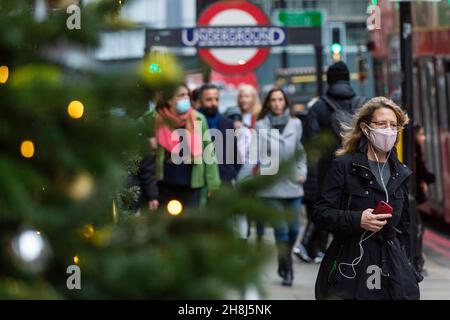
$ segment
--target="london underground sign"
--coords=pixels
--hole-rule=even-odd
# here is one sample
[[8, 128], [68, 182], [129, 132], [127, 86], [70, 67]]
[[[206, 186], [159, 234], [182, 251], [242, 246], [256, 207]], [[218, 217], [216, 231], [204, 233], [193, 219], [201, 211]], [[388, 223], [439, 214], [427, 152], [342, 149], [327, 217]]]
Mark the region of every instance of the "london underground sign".
[[270, 47], [292, 45], [314, 45], [319, 54], [321, 54], [322, 37], [321, 26], [283, 27], [270, 25], [270, 21], [261, 9], [251, 3], [242, 1], [231, 1], [229, 2], [216, 2], [209, 7], [199, 16], [197, 28], [178, 28], [156, 29], [150, 28], [146, 29], [146, 50], [149, 51], [154, 46], [179, 47], [194, 47], [198, 49], [199, 56], [214, 69], [221, 73], [244, 73], [257, 68], [265, 61], [270, 52]]
[[198, 26], [197, 31], [186, 29], [182, 32], [182, 41], [184, 45], [192, 43], [197, 46], [200, 57], [214, 69], [219, 72], [226, 73], [242, 73], [250, 71], [260, 66], [266, 59], [270, 52], [269, 46], [278, 45], [282, 45], [286, 39], [285, 31], [281, 28], [268, 26], [270, 21], [261, 9], [249, 2], [220, 2], [213, 4], [203, 11], [198, 20]]
[[182, 45], [189, 47], [206, 48], [233, 47], [267, 47], [284, 45], [286, 41], [286, 33], [282, 28], [278, 27], [201, 27], [199, 28], [188, 28], [182, 30]]

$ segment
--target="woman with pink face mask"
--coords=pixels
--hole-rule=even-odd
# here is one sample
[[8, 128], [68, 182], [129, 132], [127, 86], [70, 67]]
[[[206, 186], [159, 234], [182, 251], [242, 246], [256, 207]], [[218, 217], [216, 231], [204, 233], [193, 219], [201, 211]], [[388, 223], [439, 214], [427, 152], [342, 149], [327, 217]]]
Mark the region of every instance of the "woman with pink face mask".
[[[381, 299], [385, 300], [398, 299], [420, 299], [419, 283], [423, 278], [409, 262], [410, 237], [408, 232], [410, 219], [408, 195], [408, 186], [411, 170], [398, 160], [396, 147], [400, 132], [409, 121], [407, 114], [391, 100], [383, 97], [376, 97], [365, 103], [355, 116], [352, 125], [343, 136], [342, 148], [335, 152], [337, 156], [328, 172], [326, 181], [321, 192], [313, 214], [313, 221], [320, 227], [332, 233], [334, 238], [322, 262], [316, 282], [316, 299]], [[374, 210], [381, 201], [385, 201], [389, 210], [378, 212]]]

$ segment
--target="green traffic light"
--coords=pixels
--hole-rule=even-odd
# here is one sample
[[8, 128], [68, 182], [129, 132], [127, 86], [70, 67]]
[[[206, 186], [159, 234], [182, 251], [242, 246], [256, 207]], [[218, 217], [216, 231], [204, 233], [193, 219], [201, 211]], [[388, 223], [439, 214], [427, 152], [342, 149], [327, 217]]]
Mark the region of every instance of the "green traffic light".
[[372, 5], [378, 5], [378, 0], [372, 0]]
[[331, 51], [336, 54], [338, 54], [342, 52], [342, 46], [338, 43], [333, 43], [331, 46]]
[[161, 71], [161, 69], [160, 69], [158, 64], [154, 63], [150, 65], [149, 68], [149, 72], [152, 73], [160, 73]]

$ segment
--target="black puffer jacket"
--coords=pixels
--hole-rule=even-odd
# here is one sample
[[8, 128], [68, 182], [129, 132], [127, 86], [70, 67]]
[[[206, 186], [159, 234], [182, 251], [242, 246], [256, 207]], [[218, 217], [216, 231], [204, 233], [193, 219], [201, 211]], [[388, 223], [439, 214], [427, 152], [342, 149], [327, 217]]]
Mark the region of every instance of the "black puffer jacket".
[[[325, 129], [331, 130], [330, 118], [333, 111], [322, 99], [318, 99], [316, 103], [310, 109], [306, 118], [304, 131], [302, 139], [304, 142], [308, 141]], [[342, 80], [331, 84], [327, 90], [326, 95], [331, 98], [342, 108], [349, 111], [352, 111], [351, 103], [351, 99], [356, 96], [356, 94], [348, 81]]]
[[[374, 208], [380, 200], [386, 200], [383, 188], [377, 181], [370, 169], [367, 156], [367, 140], [364, 136], [360, 142], [359, 151], [336, 158], [333, 162], [329, 171], [319, 200], [316, 204], [312, 220], [320, 227], [334, 234], [334, 240], [327, 251], [320, 268], [316, 284], [316, 299], [420, 299], [418, 283], [422, 278], [414, 269], [406, 255], [409, 239], [408, 231], [409, 227], [408, 181], [412, 171], [398, 161], [395, 149], [388, 160], [391, 172], [391, 176], [387, 186], [389, 197], [389, 203], [394, 209], [393, 215], [380, 232], [374, 234], [367, 240], [362, 243], [364, 254], [360, 262], [355, 267], [356, 276], [352, 279], [348, 279], [341, 274], [351, 277], [354, 275], [352, 268], [340, 263], [350, 263], [360, 255], [359, 243], [364, 231], [360, 226], [362, 212], [368, 208]], [[371, 281], [374, 267], [369, 266], [375, 266], [381, 269], [380, 288], [370, 288], [367, 283]], [[364, 236], [371, 235], [369, 231]]]

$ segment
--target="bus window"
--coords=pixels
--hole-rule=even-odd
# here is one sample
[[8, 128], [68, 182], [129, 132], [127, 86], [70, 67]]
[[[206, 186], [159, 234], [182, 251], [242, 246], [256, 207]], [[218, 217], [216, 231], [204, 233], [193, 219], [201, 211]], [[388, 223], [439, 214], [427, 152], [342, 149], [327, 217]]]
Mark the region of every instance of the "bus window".
[[[424, 159], [426, 163], [432, 172], [434, 172], [433, 161], [433, 157], [431, 145], [431, 141], [432, 129], [430, 109], [429, 98], [429, 92], [427, 86], [427, 77], [425, 65], [423, 60], [419, 60], [419, 77], [420, 89], [421, 103], [423, 114], [422, 125], [427, 136], [428, 142], [424, 147], [423, 154], [424, 152]], [[432, 187], [430, 185], [430, 190]]]
[[[420, 90], [416, 89], [417, 90], [413, 90], [413, 99], [414, 119], [413, 118], [414, 123], [417, 123], [422, 124], [423, 122], [423, 115], [422, 111], [421, 94]], [[415, 88], [419, 88], [418, 83], [419, 85], [419, 81], [418, 68], [416, 65], [413, 69], [413, 87]]]
[[448, 124], [449, 130], [450, 128], [450, 60], [446, 60], [445, 67], [446, 88], [447, 104], [447, 108], [448, 122], [449, 120]]
[[446, 86], [444, 65], [442, 59], [437, 59], [436, 61], [437, 95], [438, 93], [437, 100], [439, 105], [439, 109], [440, 127], [444, 130], [448, 130], [449, 116], [447, 111]]
[[[427, 96], [429, 103], [430, 127], [430, 131], [426, 132], [427, 136], [429, 142], [427, 152], [432, 155], [431, 163], [432, 172], [437, 173], [442, 172], [440, 148], [440, 136], [438, 120], [438, 110], [436, 104], [436, 93], [434, 65], [433, 60], [427, 58], [425, 67], [426, 74]], [[430, 186], [430, 189], [432, 196], [437, 203], [442, 203], [443, 199], [442, 180], [442, 175], [436, 173], [436, 182]]]

